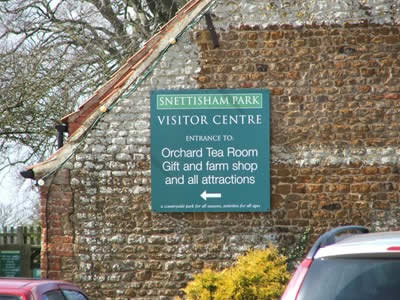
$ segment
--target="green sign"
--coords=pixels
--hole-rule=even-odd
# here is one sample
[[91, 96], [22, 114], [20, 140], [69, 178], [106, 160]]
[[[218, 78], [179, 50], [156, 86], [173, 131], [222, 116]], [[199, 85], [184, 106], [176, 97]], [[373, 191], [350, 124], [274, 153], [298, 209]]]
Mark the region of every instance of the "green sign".
[[267, 90], [251, 89], [238, 90], [165, 90], [153, 91], [151, 95], [151, 171], [152, 193], [152, 209], [157, 212], [251, 212], [268, 211], [270, 207], [269, 142], [269, 94]]
[[20, 251], [0, 251], [0, 277], [20, 277], [21, 275], [21, 255]]

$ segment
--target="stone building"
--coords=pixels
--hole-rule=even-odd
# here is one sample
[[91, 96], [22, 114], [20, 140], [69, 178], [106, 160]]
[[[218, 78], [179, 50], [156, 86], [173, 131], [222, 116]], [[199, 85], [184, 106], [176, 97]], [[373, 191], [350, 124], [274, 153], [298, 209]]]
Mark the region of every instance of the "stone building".
[[[338, 225], [353, 224], [365, 225], [376, 231], [400, 228], [399, 186], [400, 102], [400, 4], [396, 1], [375, 0], [355, 1], [301, 1], [297, 4], [285, 5], [286, 1], [226, 0], [192, 0], [103, 86], [75, 112], [61, 120], [68, 125], [69, 137], [64, 146], [44, 162], [28, 167], [24, 175], [45, 182], [41, 187], [41, 222], [43, 230], [42, 261], [42, 277], [67, 279], [79, 283], [93, 299], [172, 299], [193, 275], [206, 267], [222, 268], [230, 265], [238, 255], [253, 247], [265, 247], [270, 243], [293, 246], [297, 237], [310, 227], [314, 238], [327, 229]], [[157, 212], [152, 209], [151, 160], [150, 93], [155, 90], [200, 90], [204, 89], [261, 89], [269, 91], [270, 127], [269, 161], [270, 207], [269, 211], [233, 212]], [[206, 22], [206, 11], [211, 18]]]

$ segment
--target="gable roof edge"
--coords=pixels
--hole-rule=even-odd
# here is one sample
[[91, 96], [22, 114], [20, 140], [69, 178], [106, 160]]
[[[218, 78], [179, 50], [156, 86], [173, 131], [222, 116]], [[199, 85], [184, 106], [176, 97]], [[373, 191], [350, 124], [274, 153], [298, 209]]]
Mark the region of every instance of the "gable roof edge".
[[[193, 0], [181, 9], [173, 19], [163, 26], [161, 30], [146, 43], [149, 46], [145, 46], [131, 57], [124, 66], [121, 67], [112, 78], [91, 97], [86, 103], [91, 102], [91, 107], [94, 107], [85, 118], [82, 123], [70, 136], [64, 146], [51, 155], [47, 160], [25, 168], [25, 170], [29, 170], [33, 171], [33, 179], [37, 180], [46, 178], [54, 173], [65, 164], [83, 142], [86, 136], [108, 110], [140, 77], [145, 71], [155, 63], [162, 53], [175, 43], [176, 39], [190, 24], [198, 16], [204, 14], [215, 0]], [[132, 61], [136, 62], [127, 71], [127, 66]], [[143, 54], [143, 49], [147, 50]], [[99, 96], [99, 91], [103, 92]], [[114, 79], [118, 76], [118, 80]]]

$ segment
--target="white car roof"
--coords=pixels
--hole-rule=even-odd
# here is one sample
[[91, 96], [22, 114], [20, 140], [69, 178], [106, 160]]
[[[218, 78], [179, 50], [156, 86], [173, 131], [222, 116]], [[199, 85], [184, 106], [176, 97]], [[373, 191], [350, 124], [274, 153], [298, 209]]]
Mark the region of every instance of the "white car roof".
[[343, 238], [339, 237], [338, 241], [331, 245], [320, 248], [314, 256], [315, 259], [339, 256], [361, 256], [368, 255], [372, 256], [376, 255], [393, 256], [400, 256], [400, 231], [394, 231], [390, 232], [368, 233], [350, 235]]

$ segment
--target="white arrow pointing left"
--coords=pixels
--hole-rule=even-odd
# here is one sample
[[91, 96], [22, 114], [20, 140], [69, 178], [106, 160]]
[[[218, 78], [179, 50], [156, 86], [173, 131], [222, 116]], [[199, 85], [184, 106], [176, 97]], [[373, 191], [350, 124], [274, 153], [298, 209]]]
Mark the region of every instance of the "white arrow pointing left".
[[207, 200], [209, 198], [220, 198], [222, 197], [221, 193], [207, 193], [206, 189], [205, 191], [202, 192], [200, 196], [205, 200]]

